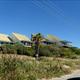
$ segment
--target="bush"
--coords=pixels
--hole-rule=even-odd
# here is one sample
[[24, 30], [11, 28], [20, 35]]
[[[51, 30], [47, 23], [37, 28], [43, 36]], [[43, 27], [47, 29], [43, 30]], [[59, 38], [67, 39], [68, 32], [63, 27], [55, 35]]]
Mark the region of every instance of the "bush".
[[24, 53], [22, 54], [29, 56], [34, 56], [35, 55], [35, 51], [30, 47], [24, 47]]
[[3, 45], [1, 46], [1, 50], [3, 54], [16, 54], [17, 52], [14, 46], [15, 45], [8, 44]]
[[40, 46], [39, 53], [40, 56], [44, 56], [48, 57], [53, 56], [52, 51], [51, 53], [48, 47], [49, 46]]
[[3, 45], [1, 46], [2, 50], [1, 53], [6, 54], [17, 54], [21, 55], [34, 56], [35, 53], [33, 48], [31, 47], [26, 47], [21, 44], [16, 44], [10, 45], [12, 44], [5, 44], [7, 45]]
[[[40, 45], [39, 52], [39, 56], [44, 56], [49, 57], [53, 56], [60, 57], [70, 58], [74, 59], [78, 57], [76, 56], [80, 54], [80, 49], [73, 47], [68, 48], [60, 47], [57, 45]], [[0, 53], [7, 54], [17, 54], [22, 55], [33, 56], [31, 57], [35, 56], [35, 51], [34, 46], [30, 47], [26, 47], [21, 44], [17, 43], [16, 44], [12, 44], [14, 45], [10, 44], [2, 45], [0, 48]]]
[[71, 58], [76, 58], [76, 56], [75, 52], [71, 51], [70, 48], [66, 48], [62, 47], [60, 49], [60, 57]]
[[26, 47], [20, 44], [16, 44], [14, 45], [17, 51], [17, 54], [21, 55], [34, 56], [35, 53], [33, 48], [31, 47]]
[[75, 52], [75, 54], [80, 55], [80, 49], [76, 47], [71, 47], [70, 50], [71, 48], [72, 52]]

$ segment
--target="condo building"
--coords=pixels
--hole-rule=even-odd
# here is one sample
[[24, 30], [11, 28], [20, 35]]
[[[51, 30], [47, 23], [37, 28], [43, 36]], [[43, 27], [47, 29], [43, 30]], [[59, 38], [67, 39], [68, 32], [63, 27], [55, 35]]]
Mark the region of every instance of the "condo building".
[[12, 44], [12, 42], [9, 38], [9, 35], [4, 34], [0, 33], [0, 45], [5, 44]]
[[28, 37], [24, 35], [19, 33], [13, 32], [10, 37], [14, 43], [19, 42], [19, 43], [25, 45], [23, 46], [31, 47], [32, 42]]
[[[27, 47], [31, 47], [32, 43], [33, 43], [35, 42], [30, 40], [32, 39], [30, 39], [26, 36], [22, 34], [14, 32], [10, 35], [8, 35], [0, 33], [0, 45], [5, 44], [13, 44], [18, 42], [19, 43]], [[71, 45], [69, 44], [65, 44], [65, 40], [64, 42], [60, 39], [55, 36], [51, 35], [47, 35], [47, 37], [43, 37], [42, 41], [41, 39], [41, 44], [45, 45], [56, 44], [60, 46], [67, 47], [71, 47]], [[35, 36], [34, 34], [33, 36]]]

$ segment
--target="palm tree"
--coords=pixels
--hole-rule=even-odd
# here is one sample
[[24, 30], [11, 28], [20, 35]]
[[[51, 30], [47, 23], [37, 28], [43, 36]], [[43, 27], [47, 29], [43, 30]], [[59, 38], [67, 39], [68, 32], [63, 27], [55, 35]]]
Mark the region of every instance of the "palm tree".
[[38, 33], [34, 35], [31, 35], [31, 40], [32, 38], [33, 43], [35, 46], [35, 55], [36, 59], [39, 59], [39, 48], [41, 41], [43, 38], [41, 34], [42, 33]]

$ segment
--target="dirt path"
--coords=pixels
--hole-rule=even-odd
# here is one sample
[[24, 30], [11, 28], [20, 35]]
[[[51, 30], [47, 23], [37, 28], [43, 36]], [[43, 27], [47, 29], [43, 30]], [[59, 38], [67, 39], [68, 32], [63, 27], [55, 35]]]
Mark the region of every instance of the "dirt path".
[[50, 80], [66, 80], [70, 78], [76, 77], [80, 77], [80, 70], [77, 70], [75, 71], [71, 74], [63, 76], [60, 78], [54, 78]]
[[66, 80], [70, 78], [79, 77], [80, 77], [80, 70], [75, 70], [77, 71], [73, 71], [73, 73], [68, 75], [63, 76], [59, 78], [46, 79], [42, 79], [45, 80]]

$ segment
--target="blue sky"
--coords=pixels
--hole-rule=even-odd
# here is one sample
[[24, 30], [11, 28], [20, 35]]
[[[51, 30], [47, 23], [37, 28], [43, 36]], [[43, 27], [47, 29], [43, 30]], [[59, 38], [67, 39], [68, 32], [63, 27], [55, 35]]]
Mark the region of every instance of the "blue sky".
[[64, 40], [68, 40], [72, 42], [74, 46], [80, 47], [80, 36], [79, 38], [80, 32], [80, 1], [78, 0], [0, 0], [0, 33], [4, 33], [9, 34], [12, 32], [18, 32], [26, 35], [30, 37], [31, 33], [35, 33], [39, 32], [45, 35], [50, 34], [57, 36], [62, 39]]

